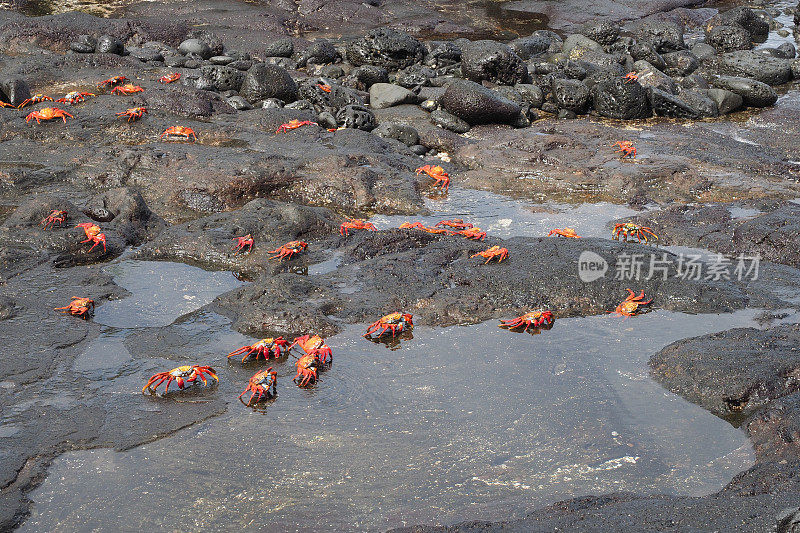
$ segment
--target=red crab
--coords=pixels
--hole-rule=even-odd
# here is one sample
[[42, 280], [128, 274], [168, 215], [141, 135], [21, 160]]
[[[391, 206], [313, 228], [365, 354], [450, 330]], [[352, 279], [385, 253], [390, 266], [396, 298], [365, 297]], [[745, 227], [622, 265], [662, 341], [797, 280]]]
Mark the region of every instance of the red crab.
[[173, 369], [167, 372], [160, 372], [153, 375], [142, 389], [142, 394], [149, 389], [151, 393], [155, 393], [158, 387], [162, 383], [166, 381], [166, 385], [164, 393], [166, 395], [172, 381], [176, 381], [179, 389], [184, 389], [185, 385], [190, 384], [194, 384], [198, 378], [202, 381], [204, 385], [207, 385], [205, 374], [207, 374], [219, 383], [219, 379], [213, 368], [209, 366], [189, 365], [185, 365]]
[[265, 370], [262, 370], [253, 375], [250, 379], [247, 387], [239, 396], [240, 402], [242, 396], [248, 392], [251, 392], [251, 396], [245, 405], [249, 406], [253, 404], [253, 398], [257, 395], [255, 402], [259, 402], [265, 396], [268, 398], [274, 397], [277, 393], [276, 382], [277, 371], [276, 373], [271, 366]]
[[135, 121], [142, 117], [142, 116], [148, 112], [147, 107], [137, 107], [133, 108], [130, 108], [123, 112], [116, 113], [116, 117], [127, 117], [127, 122]]
[[86, 223], [82, 223], [75, 226], [76, 227], [80, 227], [84, 229], [87, 239], [79, 242], [82, 243], [92, 242], [93, 244], [89, 251], [90, 252], [99, 244], [103, 245], [104, 253], [106, 250], [106, 237], [104, 233], [101, 233], [101, 228], [93, 223], [90, 222]]
[[284, 133], [290, 130], [296, 129], [306, 125], [318, 125], [318, 123], [306, 120], [302, 121], [295, 119], [283, 124], [276, 130], [276, 134], [280, 133]]
[[236, 244], [232, 249], [237, 252], [243, 251], [246, 246], [249, 252], [251, 253], [254, 242], [254, 240], [250, 234], [240, 237], [235, 238]]
[[74, 295], [70, 304], [64, 307], [54, 308], [54, 310], [61, 310], [69, 314], [82, 318], [86, 320], [93, 311], [95, 302], [89, 298], [76, 297]]
[[195, 142], [197, 141], [197, 137], [195, 133], [191, 128], [180, 126], [174, 126], [169, 128], [168, 128], [161, 134], [160, 138], [167, 136], [167, 140], [177, 137], [184, 137], [187, 141], [191, 139]]
[[41, 110], [32, 112], [26, 116], [26, 123], [35, 118], [38, 124], [40, 124], [41, 120], [48, 120], [62, 118], [65, 124], [67, 117], [74, 118], [74, 116], [59, 108], [51, 108], [42, 108]]
[[173, 83], [181, 78], [181, 74], [179, 73], [173, 73], [173, 74], [161, 76], [158, 80], [160, 83], [165, 84]]
[[309, 244], [307, 242], [297, 240], [299, 241], [292, 241], [285, 244], [274, 250], [266, 252], [272, 254], [277, 254], [270, 257], [270, 259], [277, 259], [281, 260], [285, 258], [291, 259], [293, 255], [303, 252]]
[[311, 354], [305, 354], [296, 362], [297, 374], [293, 380], [300, 388], [315, 383], [318, 378], [317, 370], [319, 366], [319, 361]]
[[462, 236], [468, 239], [479, 240], [484, 240], [487, 234], [480, 229], [481, 228], [474, 227], [456, 232], [453, 234]]
[[649, 305], [653, 300], [642, 301], [644, 297], [644, 293], [643, 289], [637, 297], [632, 289], [625, 289], [629, 292], [629, 296], [624, 301], [620, 303], [612, 313], [618, 316], [631, 317], [637, 315], [639, 306]]
[[638, 80], [638, 77], [635, 72], [629, 72], [623, 77], [626, 81], [624, 82], [628, 83], [633, 82]]
[[111, 90], [111, 94], [120, 95], [128, 95], [145, 91], [142, 87], [135, 85], [129, 84], [118, 86]]
[[538, 328], [543, 326], [548, 327], [552, 325], [554, 321], [554, 318], [551, 311], [536, 310], [510, 320], [501, 320], [500, 328], [514, 329], [525, 326], [524, 332], [531, 328]]
[[568, 228], [558, 229], [558, 228], [550, 231], [547, 237], [554, 236], [558, 236], [568, 238], [582, 238], [577, 235], [576, 231], [572, 228]]
[[317, 86], [320, 90], [327, 93], [331, 93], [331, 89], [330, 85], [327, 85], [322, 83], [318, 83]]
[[390, 330], [393, 338], [397, 333], [401, 333], [407, 328], [413, 328], [412, 315], [407, 313], [396, 312], [382, 317], [377, 321], [370, 325], [363, 336], [370, 337], [377, 332], [376, 337], [380, 337]]
[[461, 230], [473, 228], [473, 224], [464, 222], [462, 219], [452, 219], [448, 220], [443, 220], [434, 225], [435, 227], [444, 226], [455, 228], [457, 230]]
[[442, 191], [448, 191], [450, 182], [449, 174], [440, 166], [426, 165], [415, 170], [417, 175], [424, 173], [436, 181], [435, 182], [434, 186], [441, 186]]
[[258, 341], [252, 345], [242, 347], [228, 354], [228, 358], [239, 355], [243, 355], [242, 362], [245, 362], [251, 355], [255, 354], [255, 360], [261, 357], [268, 361], [273, 355], [277, 360], [281, 355], [283, 349], [287, 349], [288, 341], [280, 337], [276, 338], [265, 338]]
[[412, 222], [414, 223], [405, 222], [398, 227], [401, 229], [416, 229], [427, 232], [433, 234], [443, 234], [452, 235], [457, 233], [455, 232], [441, 228], [434, 228], [425, 226], [420, 222]]
[[332, 350], [328, 347], [323, 338], [318, 335], [306, 335], [295, 338], [293, 343], [289, 346], [288, 350], [290, 350], [296, 345], [300, 347], [306, 354], [314, 357], [322, 365], [332, 364]]
[[44, 101], [53, 101], [53, 98], [50, 97], [43, 94], [37, 94], [23, 101], [17, 108], [21, 109], [30, 104], [35, 104]]
[[620, 158], [623, 159], [629, 157], [634, 160], [637, 152], [636, 149], [631, 141], [617, 141], [611, 146], [617, 146], [620, 148], [614, 152], [621, 153]]
[[98, 88], [103, 88], [113, 87], [125, 83], [129, 79], [124, 76], [116, 76], [109, 79], [99, 82], [97, 85]]
[[623, 242], [627, 242], [629, 235], [631, 238], [636, 237], [641, 244], [642, 239], [646, 245], [648, 242], [648, 234], [658, 240], [658, 236], [652, 232], [652, 228], [631, 223], [620, 223], [615, 225], [612, 231], [612, 240], [619, 240], [621, 234]]
[[17, 108], [13, 104], [1, 101], [0, 102], [0, 108]]
[[74, 91], [65, 95], [65, 97], [56, 100], [56, 102], [63, 103], [69, 103], [73, 105], [84, 102], [87, 96], [96, 96], [96, 94], [84, 92]]
[[44, 218], [41, 222], [45, 229], [56, 224], [60, 226], [63, 225], [67, 218], [67, 211], [63, 210], [52, 210], [47, 217]]
[[340, 235], [349, 235], [348, 230], [365, 229], [371, 231], [376, 231], [377, 229], [373, 224], [361, 219], [349, 219], [340, 225]]
[[507, 249], [495, 245], [481, 252], [479, 252], [471, 256], [472, 257], [480, 256], [487, 259], [484, 264], [488, 264], [492, 259], [498, 258], [498, 263], [501, 262], [508, 257], [509, 253]]

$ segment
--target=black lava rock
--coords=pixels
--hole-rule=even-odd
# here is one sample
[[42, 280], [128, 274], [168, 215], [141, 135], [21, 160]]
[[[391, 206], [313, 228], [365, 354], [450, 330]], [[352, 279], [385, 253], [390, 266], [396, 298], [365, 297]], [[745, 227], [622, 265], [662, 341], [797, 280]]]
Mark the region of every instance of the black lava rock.
[[299, 53], [297, 60], [297, 65], [301, 67], [305, 66], [309, 63], [324, 64], [334, 63], [340, 56], [338, 50], [327, 39], [320, 39], [311, 43], [309, 47]]
[[200, 72], [201, 78], [205, 80], [218, 91], [225, 91], [232, 90], [238, 92], [242, 87], [246, 74], [236, 69], [225, 66], [216, 65], [201, 67]]
[[682, 25], [672, 22], [646, 21], [639, 25], [636, 31], [638, 38], [642, 41], [651, 43], [658, 53], [664, 53], [687, 49], [683, 37], [684, 31]]
[[788, 82], [792, 77], [790, 61], [785, 59], [777, 58], [752, 50], [741, 50], [722, 54], [719, 61], [720, 73], [725, 75], [751, 78], [769, 85], [778, 85]]
[[263, 52], [264, 57], [291, 57], [294, 52], [294, 44], [291, 38], [287, 37], [268, 44], [264, 47]]
[[748, 78], [725, 76], [717, 76], [712, 83], [716, 87], [729, 90], [739, 95], [743, 98], [744, 104], [753, 107], [767, 107], [772, 105], [776, 102], [778, 97], [776, 92], [768, 85], [753, 79]]
[[124, 52], [124, 45], [120, 40], [108, 35], [103, 35], [97, 40], [97, 44], [95, 50], [98, 53], [109, 53], [118, 55], [122, 55]]
[[262, 64], [257, 64], [247, 71], [241, 86], [240, 95], [251, 103], [270, 98], [276, 98], [288, 103], [293, 102], [297, 99], [298, 89], [296, 84], [287, 71], [277, 66]]
[[394, 139], [410, 147], [419, 144], [419, 134], [416, 129], [410, 126], [401, 124], [387, 122], [381, 124], [371, 132], [381, 137]]
[[360, 105], [348, 105], [339, 110], [336, 116], [337, 122], [340, 126], [367, 131], [371, 131], [377, 127], [376, 120], [372, 112], [365, 107]]
[[448, 112], [442, 109], [436, 109], [431, 113], [430, 118], [432, 123], [445, 129], [455, 133], [462, 134], [468, 132], [471, 128], [467, 122]]
[[350, 42], [346, 48], [346, 55], [348, 60], [355, 65], [376, 65], [392, 70], [398, 70], [422, 61], [424, 54], [424, 47], [420, 42], [404, 32], [388, 28], [377, 28], [367, 33], [364, 37]]
[[480, 82], [485, 80], [504, 85], [513, 85], [517, 83], [525, 83], [528, 78], [527, 66], [517, 54], [507, 45], [492, 40], [484, 40], [471, 43], [463, 48], [461, 69], [465, 77], [471, 81]]
[[619, 78], [601, 82], [594, 85], [591, 90], [593, 105], [596, 111], [602, 116], [618, 119], [634, 119], [650, 117], [651, 112], [647, 92], [648, 91], [637, 82], [632, 82]]
[[559, 109], [566, 109], [577, 114], [584, 114], [588, 111], [591, 100], [590, 92], [587, 86], [582, 82], [575, 80], [555, 80], [553, 84], [553, 95], [555, 102]]
[[722, 53], [740, 50], [748, 50], [752, 48], [751, 37], [750, 33], [740, 26], [736, 25], [731, 26], [723, 25], [712, 27], [706, 34], [706, 42], [713, 47], [718, 53]]
[[620, 31], [619, 25], [608, 21], [595, 21], [585, 25], [578, 31], [583, 35], [603, 45], [607, 46], [613, 44], [618, 38]]
[[666, 65], [664, 71], [665, 74], [674, 77], [681, 77], [689, 75], [699, 67], [699, 62], [695, 56], [689, 51], [684, 50], [662, 54], [662, 57]]
[[471, 125], [498, 123], [514, 124], [520, 112], [520, 106], [475, 82], [464, 80], [456, 80], [448, 85], [439, 102], [443, 109]]
[[18, 107], [20, 104], [31, 96], [30, 90], [28, 85], [24, 80], [17, 78], [7, 78], [0, 80], [0, 100], [11, 104]]
[[182, 42], [181, 42], [178, 49], [180, 53], [184, 55], [195, 54], [205, 60], [209, 59], [213, 54], [209, 45], [198, 39], [188, 39]]

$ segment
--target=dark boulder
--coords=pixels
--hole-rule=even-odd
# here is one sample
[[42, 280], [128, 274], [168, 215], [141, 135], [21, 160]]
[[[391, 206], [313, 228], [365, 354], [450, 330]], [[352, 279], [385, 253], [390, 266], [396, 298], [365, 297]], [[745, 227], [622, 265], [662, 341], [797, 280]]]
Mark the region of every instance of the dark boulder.
[[292, 57], [294, 50], [294, 44], [291, 38], [286, 37], [272, 42], [266, 45], [265, 46], [262, 52], [264, 57]]
[[220, 65], [214, 65], [201, 67], [200, 71], [200, 75], [203, 80], [218, 91], [225, 91], [232, 90], [237, 92], [241, 89], [247, 74], [236, 69]]
[[618, 119], [634, 119], [650, 117], [651, 112], [646, 89], [637, 82], [630, 82], [620, 78], [601, 82], [594, 85], [591, 90], [593, 105], [596, 111], [602, 116]]
[[722, 76], [718, 76], [713, 79], [712, 84], [716, 87], [728, 90], [740, 95], [743, 99], [745, 105], [755, 107], [767, 107], [772, 105], [776, 102], [778, 97], [776, 92], [769, 85], [753, 79], [740, 77]]
[[674, 22], [664, 21], [654, 21], [648, 20], [638, 25], [635, 32], [638, 39], [644, 42], [650, 43], [658, 53], [666, 53], [687, 49], [683, 37], [684, 29], [682, 25]]
[[790, 60], [778, 58], [752, 50], [741, 50], [722, 54], [719, 64], [721, 74], [731, 76], [751, 78], [769, 85], [780, 85], [789, 81], [792, 77]]
[[502, 123], [513, 124], [519, 115], [521, 109], [517, 104], [478, 84], [467, 80], [456, 80], [449, 84], [440, 100], [440, 104], [443, 109], [472, 125], [495, 123]]
[[240, 95], [251, 103], [270, 98], [276, 98], [288, 103], [293, 102], [297, 99], [298, 91], [297, 85], [286, 70], [276, 66], [263, 64], [256, 64], [247, 71], [241, 86]]
[[588, 111], [591, 101], [591, 95], [587, 86], [583, 83], [577, 80], [555, 80], [553, 83], [553, 95], [555, 102], [559, 109], [566, 109], [577, 114], [584, 114]]
[[346, 54], [348, 61], [357, 66], [366, 64], [379, 66], [391, 70], [401, 69], [422, 61], [425, 50], [420, 42], [404, 32], [388, 28], [378, 28], [368, 32], [364, 37], [350, 42], [346, 48]]
[[488, 81], [503, 85], [513, 85], [517, 83], [525, 83], [528, 78], [527, 66], [522, 60], [508, 45], [490, 40], [483, 40], [470, 43], [463, 48], [461, 68], [465, 78], [475, 82]]
[[748, 50], [752, 48], [751, 37], [750, 33], [739, 25], [731, 26], [720, 25], [714, 27], [706, 33], [706, 42], [713, 47], [718, 53], [722, 53], [740, 50]]

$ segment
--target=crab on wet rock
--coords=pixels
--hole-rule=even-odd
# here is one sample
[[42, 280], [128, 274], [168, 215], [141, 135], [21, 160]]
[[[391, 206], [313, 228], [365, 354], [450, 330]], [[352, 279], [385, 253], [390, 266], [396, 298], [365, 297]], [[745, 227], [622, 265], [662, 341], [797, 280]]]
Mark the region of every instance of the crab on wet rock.
[[475, 227], [466, 229], [454, 233], [454, 235], [459, 235], [464, 237], [468, 239], [477, 240], [483, 240], [486, 238], [487, 234], [479, 228]]
[[66, 222], [67, 216], [67, 211], [63, 210], [53, 210], [39, 223], [46, 229], [51, 226], [55, 226], [56, 225], [61, 226]]
[[473, 228], [473, 224], [465, 222], [463, 219], [451, 219], [447, 220], [443, 220], [435, 224], [435, 227], [444, 226], [456, 229], [457, 230], [463, 230]]
[[508, 257], [509, 253], [507, 249], [496, 245], [485, 250], [472, 255], [471, 258], [479, 256], [486, 259], [484, 264], [488, 264], [491, 260], [496, 259], [501, 262]]
[[650, 304], [653, 300], [644, 300], [644, 291], [642, 290], [639, 295], [636, 295], [634, 291], [630, 289], [625, 289], [630, 293], [624, 301], [620, 303], [612, 313], [618, 316], [631, 317], [641, 313], [639, 307]]
[[124, 85], [120, 85], [111, 90], [111, 94], [118, 95], [128, 95], [145, 91], [142, 87], [135, 85], [129, 84]]
[[90, 314], [93, 312], [95, 303], [92, 299], [84, 297], [79, 297], [73, 296], [71, 302], [66, 306], [53, 309], [55, 310], [59, 310], [65, 313], [80, 317], [85, 320], [89, 318]]
[[172, 83], [180, 79], [182, 74], [178, 73], [173, 73], [171, 74], [162, 76], [158, 78], [158, 81], [163, 84], [167, 84]]
[[313, 384], [317, 381], [318, 377], [317, 371], [320, 365], [319, 361], [311, 354], [305, 354], [296, 361], [297, 373], [293, 380], [299, 387], [304, 387]]
[[643, 240], [646, 245], [648, 242], [648, 234], [658, 240], [658, 236], [654, 233], [650, 227], [643, 226], [633, 223], [617, 223], [612, 231], [612, 240], [619, 240], [621, 235], [623, 242], [627, 242], [628, 238], [636, 238], [640, 244]]
[[289, 346], [288, 350], [291, 350], [294, 346], [298, 346], [308, 355], [310, 355], [317, 359], [321, 365], [328, 365], [332, 363], [332, 351], [325, 342], [323, 338], [318, 335], [307, 335], [295, 338], [293, 343]]
[[364, 229], [370, 231], [377, 231], [377, 228], [373, 224], [361, 219], [349, 219], [340, 225], [340, 235], [349, 235], [348, 230], [359, 230]]
[[130, 108], [123, 112], [116, 113], [116, 117], [126, 117], [128, 122], [135, 121], [139, 119], [148, 112], [147, 107], [133, 107], [135, 108]]
[[167, 140], [174, 140], [181, 138], [188, 141], [191, 140], [196, 143], [197, 137], [195, 131], [188, 127], [178, 126], [173, 126], [168, 128], [161, 134], [160, 138], [167, 137]]
[[282, 123], [276, 131], [276, 134], [280, 133], [284, 133], [290, 130], [296, 129], [308, 125], [318, 125], [318, 123], [306, 120], [302, 121], [296, 119], [292, 119], [287, 123]]
[[234, 252], [244, 251], [245, 248], [247, 248], [247, 252], [251, 252], [254, 243], [254, 239], [252, 238], [251, 234], [247, 234], [247, 235], [235, 238], [236, 243], [233, 248]]
[[434, 186], [439, 186], [443, 191], [447, 191], [449, 189], [450, 179], [449, 175], [441, 166], [425, 165], [416, 169], [416, 174], [419, 175], [424, 173], [435, 181]]
[[277, 372], [273, 371], [273, 367], [270, 367], [265, 370], [262, 370], [253, 375], [249, 380], [247, 388], [239, 395], [239, 399], [244, 403], [241, 399], [244, 394], [251, 391], [251, 396], [245, 405], [249, 406], [260, 401], [265, 397], [269, 399], [277, 395]]
[[56, 102], [63, 103], [69, 103], [73, 105], [84, 102], [87, 96], [97, 96], [93, 93], [83, 92], [78, 91], [74, 91], [69, 93], [64, 97], [57, 99]]
[[581, 238], [576, 232], [573, 228], [557, 228], [549, 231], [548, 237], [553, 236], [558, 236], [568, 238]]
[[104, 233], [101, 233], [101, 228], [93, 223], [89, 222], [87, 223], [82, 223], [75, 226], [83, 229], [87, 238], [79, 243], [93, 242], [92, 247], [87, 251], [91, 252], [97, 245], [102, 244], [104, 252], [106, 251], [106, 237]]
[[539, 309], [539, 310], [532, 311], [510, 320], [501, 320], [499, 327], [509, 329], [516, 329], [525, 326], [523, 331], [527, 331], [529, 328], [550, 327], [554, 322], [553, 312]]
[[40, 124], [43, 119], [44, 121], [61, 118], [66, 124], [66, 117], [74, 118], [74, 116], [59, 108], [51, 108], [47, 107], [40, 110], [32, 112], [26, 116], [26, 123], [34, 119]]
[[413, 316], [408, 313], [395, 312], [384, 316], [370, 325], [363, 336], [366, 337], [380, 337], [390, 331], [393, 338], [397, 333], [401, 333], [405, 330], [413, 327]]
[[612, 145], [619, 147], [615, 152], [620, 153], [620, 159], [630, 158], [635, 160], [637, 152], [635, 147], [631, 141], [617, 141]]
[[112, 87], [123, 84], [128, 81], [128, 78], [124, 76], [115, 76], [113, 77], [102, 81], [97, 84], [97, 87], [104, 89], [110, 87]]
[[277, 358], [281, 357], [282, 350], [288, 350], [288, 341], [280, 337], [275, 338], [264, 338], [251, 345], [244, 346], [228, 354], [227, 358], [243, 355], [242, 362], [244, 362], [252, 355], [256, 361], [261, 357], [268, 361], [272, 357]]
[[274, 255], [270, 256], [270, 259], [276, 259], [281, 260], [285, 258], [290, 259], [296, 254], [303, 252], [307, 247], [309, 243], [298, 240], [296, 241], [291, 241], [274, 250], [266, 252]]
[[172, 382], [175, 381], [179, 389], [183, 389], [188, 385], [194, 385], [199, 378], [205, 386], [207, 383], [206, 374], [217, 382], [220, 382], [213, 368], [209, 366], [193, 365], [184, 365], [165, 372], [160, 372], [153, 375], [142, 389], [142, 394], [149, 390], [153, 395], [162, 383], [166, 382], [164, 393], [166, 395]]
[[33, 104], [39, 103], [45, 101], [53, 101], [53, 98], [40, 93], [33, 96], [23, 101], [18, 107], [18, 109], [21, 109], [28, 105]]

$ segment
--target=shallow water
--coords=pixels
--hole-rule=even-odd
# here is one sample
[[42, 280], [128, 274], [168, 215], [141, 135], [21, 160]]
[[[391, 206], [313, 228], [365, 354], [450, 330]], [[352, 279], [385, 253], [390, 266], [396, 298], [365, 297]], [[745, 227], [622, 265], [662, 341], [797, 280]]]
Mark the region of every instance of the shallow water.
[[399, 216], [375, 215], [370, 220], [379, 230], [397, 227], [404, 222], [420, 221], [427, 225], [433, 225], [444, 219], [460, 218], [477, 226], [492, 236], [507, 238], [519, 236], [546, 236], [552, 229], [570, 227], [583, 237], [610, 237], [610, 223], [614, 220], [640, 213], [628, 207], [604, 202], [599, 203], [574, 205], [553, 203], [541, 204], [529, 201], [515, 199], [485, 191], [452, 187], [446, 197], [438, 199], [426, 199], [426, 208], [434, 214], [429, 216]]
[[[251, 375], [266, 365], [228, 363], [225, 354], [253, 340], [231, 330], [229, 320], [204, 309], [184, 316], [185, 307], [164, 308], [155, 322], [176, 321], [168, 328], [141, 327], [142, 320], [127, 306], [98, 307], [105, 323], [114, 323], [85, 352], [105, 354], [103, 366], [79, 356], [72, 369], [103, 389], [134, 395], [155, 367], [175, 367], [174, 361], [148, 356], [154, 336], [165, 347], [217, 368], [221, 379], [219, 387], [193, 392], [193, 399], [221, 397], [231, 402], [226, 414], [128, 452], [97, 450], [70, 452], [57, 458], [42, 485], [32, 493], [33, 513], [21, 530], [116, 530], [121, 523], [131, 530], [263, 528], [270, 531], [350, 529], [373, 530], [413, 523], [449, 523], [471, 518], [490, 519], [519, 516], [531, 508], [572, 496], [621, 490], [648, 493], [708, 494], [753, 463], [752, 449], [743, 433], [722, 420], [668, 392], [649, 379], [647, 361], [662, 346], [677, 339], [754, 323], [755, 309], [720, 315], [689, 315], [658, 310], [626, 321], [609, 316], [559, 319], [552, 329], [533, 336], [498, 329], [495, 320], [471, 327], [417, 328], [393, 350], [362, 338], [363, 325], [352, 326], [328, 341], [334, 352], [334, 365], [312, 390], [293, 386], [293, 359], [270, 361], [278, 372], [278, 398], [255, 411], [235, 401]], [[138, 292], [169, 301], [176, 299], [176, 272], [197, 276], [192, 266], [124, 260], [110, 268], [132, 293], [131, 301], [149, 301]], [[134, 288], [127, 278], [145, 267], [151, 270], [147, 287]], [[180, 410], [179, 396], [151, 400]], [[221, 286], [230, 273], [204, 273]]]

